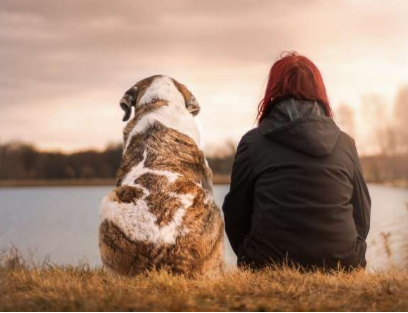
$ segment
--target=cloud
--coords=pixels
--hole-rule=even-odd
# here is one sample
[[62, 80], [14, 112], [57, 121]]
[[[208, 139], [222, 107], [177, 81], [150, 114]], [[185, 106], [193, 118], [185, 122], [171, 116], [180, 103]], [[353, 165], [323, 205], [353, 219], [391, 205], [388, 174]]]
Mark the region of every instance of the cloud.
[[[58, 137], [65, 138], [68, 131], [73, 140], [66, 139], [59, 147], [68, 149], [86, 146], [102, 146], [106, 141], [118, 138], [121, 125], [117, 119], [117, 100], [128, 87], [143, 77], [158, 73], [166, 73], [187, 84], [203, 105], [201, 117], [210, 142], [231, 137], [235, 139], [253, 125], [254, 113], [270, 66], [282, 51], [295, 49], [309, 56], [322, 70], [332, 99], [356, 101], [361, 94], [380, 87], [388, 97], [405, 78], [401, 66], [408, 65], [408, 26], [406, 20], [408, 5], [407, 1], [302, 1], [298, 0], [288, 1], [190, 1], [186, 0], [156, 1], [37, 0], [0, 0], [0, 89], [1, 125], [10, 125], [0, 135], [2, 141], [16, 138], [39, 142], [42, 147], [54, 147]], [[79, 124], [75, 116], [88, 113], [84, 109], [96, 108], [104, 112], [103, 116], [93, 113]], [[95, 127], [102, 122], [110, 126], [94, 134], [89, 131], [89, 124]], [[69, 118], [63, 130], [53, 121]], [[377, 83], [370, 83], [373, 73], [377, 73]], [[28, 124], [32, 131], [25, 132]], [[349, 91], [350, 95], [344, 95], [344, 90]]]

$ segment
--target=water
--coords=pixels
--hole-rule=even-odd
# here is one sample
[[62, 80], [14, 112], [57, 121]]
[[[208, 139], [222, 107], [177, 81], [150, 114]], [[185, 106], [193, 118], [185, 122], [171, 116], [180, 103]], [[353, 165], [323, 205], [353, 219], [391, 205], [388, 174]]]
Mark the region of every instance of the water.
[[[97, 243], [99, 203], [102, 197], [110, 191], [110, 187], [47, 187], [43, 188], [8, 188], [0, 189], [0, 251], [13, 245], [19, 249], [25, 257], [38, 264], [46, 259], [57, 264], [71, 264], [76, 265], [86, 262], [92, 265], [101, 265]], [[391, 266], [404, 266], [408, 258], [408, 190], [399, 188], [376, 185], [369, 185], [373, 203], [371, 228], [368, 240], [369, 247], [367, 253], [367, 257], [370, 267], [379, 269]], [[228, 185], [217, 185], [214, 190], [216, 202], [220, 207], [228, 189]], [[236, 258], [230, 247], [226, 241], [226, 263], [235, 263]]]

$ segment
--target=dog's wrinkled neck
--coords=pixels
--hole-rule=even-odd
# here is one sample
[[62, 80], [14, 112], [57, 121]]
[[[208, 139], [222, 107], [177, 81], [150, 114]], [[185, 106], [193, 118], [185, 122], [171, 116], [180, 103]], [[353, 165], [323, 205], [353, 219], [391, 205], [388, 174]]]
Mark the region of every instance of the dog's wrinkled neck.
[[181, 112], [168, 105], [162, 103], [164, 101], [158, 101], [153, 108], [143, 110], [139, 109], [135, 116], [126, 126], [124, 130], [124, 152], [125, 154], [134, 137], [139, 134], [148, 134], [150, 127], [158, 122], [167, 128], [175, 130], [182, 134], [190, 137], [195, 143], [201, 149], [200, 128], [196, 118], [186, 111]]
[[155, 111], [164, 106], [167, 106], [168, 104], [169, 103], [165, 100], [157, 99], [156, 101], [139, 106], [135, 109], [135, 112], [133, 120], [136, 122], [141, 119], [146, 115], [151, 113]]

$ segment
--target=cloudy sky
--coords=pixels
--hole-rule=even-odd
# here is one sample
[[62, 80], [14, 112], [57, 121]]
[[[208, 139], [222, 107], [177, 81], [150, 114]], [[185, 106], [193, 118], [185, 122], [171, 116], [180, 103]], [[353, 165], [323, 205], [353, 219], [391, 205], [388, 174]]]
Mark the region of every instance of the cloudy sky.
[[[123, 125], [118, 102], [124, 92], [139, 79], [156, 74], [167, 74], [186, 84], [200, 102], [202, 110], [199, 116], [203, 126], [205, 146], [220, 145], [228, 139], [236, 141], [254, 125], [256, 107], [261, 97], [269, 69], [282, 51], [295, 50], [311, 58], [321, 70], [334, 108], [343, 102], [349, 104], [358, 114], [364, 96], [377, 95], [390, 109], [398, 88], [408, 84], [408, 1], [402, 0], [377, 1], [317, 0], [246, 1], [236, 0], [225, 1], [215, 0], [208, 1], [180, 0], [157, 1], [29, 0], [0, 0], [0, 142], [19, 140], [35, 143], [39, 148], [70, 151], [88, 148], [102, 148], [109, 142], [120, 142]], [[358, 142], [362, 145], [364, 138], [359, 135], [365, 128], [360, 125], [356, 134]]]

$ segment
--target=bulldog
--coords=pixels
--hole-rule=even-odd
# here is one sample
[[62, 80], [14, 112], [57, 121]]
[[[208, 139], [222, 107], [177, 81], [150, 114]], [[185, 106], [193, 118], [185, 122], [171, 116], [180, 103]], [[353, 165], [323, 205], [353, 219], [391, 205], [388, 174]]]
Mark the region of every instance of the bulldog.
[[[101, 258], [105, 268], [118, 274], [133, 275], [147, 270], [158, 269], [166, 269], [174, 273], [189, 275], [211, 273], [221, 270], [224, 263], [223, 231], [224, 227], [220, 211], [214, 202], [212, 188], [212, 173], [200, 148], [200, 130], [195, 117], [200, 112], [200, 107], [192, 93], [183, 85], [168, 76], [157, 75], [141, 80], [128, 90], [120, 101], [120, 105], [124, 112], [123, 121], [128, 121], [123, 132], [124, 141], [121, 165], [117, 173], [117, 186], [102, 200], [100, 209], [99, 244]], [[134, 107], [134, 117], [130, 118]]]

